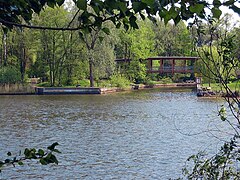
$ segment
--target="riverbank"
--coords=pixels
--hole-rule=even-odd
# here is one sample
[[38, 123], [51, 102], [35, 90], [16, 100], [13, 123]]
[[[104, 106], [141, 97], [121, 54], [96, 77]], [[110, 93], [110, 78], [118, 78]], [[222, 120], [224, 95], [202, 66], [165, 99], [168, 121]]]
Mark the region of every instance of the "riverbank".
[[30, 83], [18, 83], [14, 84], [0, 84], [0, 95], [32, 95], [36, 93], [35, 90], [35, 86]]
[[160, 84], [150, 85], [136, 84], [132, 84], [131, 86], [123, 88], [113, 87], [102, 87], [104, 88], [98, 87], [38, 87], [34, 84], [35, 85], [29, 84], [9, 84], [1, 85], [0, 88], [0, 95], [36, 95], [34, 94], [41, 95], [53, 95], [53, 94], [57, 95], [66, 94], [104, 94], [121, 92], [126, 91], [133, 91], [146, 89], [161, 88], [175, 88], [173, 89], [180, 88], [196, 88], [196, 84], [194, 83], [173, 83], [169, 84]]

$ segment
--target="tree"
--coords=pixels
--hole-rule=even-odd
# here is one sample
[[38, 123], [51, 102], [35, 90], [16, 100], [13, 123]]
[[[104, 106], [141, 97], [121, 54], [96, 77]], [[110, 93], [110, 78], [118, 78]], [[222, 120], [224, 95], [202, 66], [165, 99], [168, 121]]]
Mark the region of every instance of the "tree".
[[190, 56], [194, 53], [191, 35], [188, 30], [184, 22], [182, 21], [181, 21], [176, 25], [169, 23], [164, 26], [164, 22], [159, 20], [155, 25], [152, 25], [152, 28], [155, 33], [155, 46], [154, 48], [156, 52], [159, 56]]
[[132, 29], [128, 31], [126, 31], [123, 29], [119, 29], [118, 32], [119, 40], [115, 47], [116, 56], [119, 58], [129, 59], [132, 61], [129, 63], [125, 63], [123, 67], [121, 69], [121, 73], [125, 74], [131, 81], [139, 82], [144, 82], [146, 75], [146, 64], [145, 59], [149, 57], [154, 56], [157, 54], [154, 50], [155, 35], [153, 29], [151, 28], [152, 24], [153, 23], [149, 20], [141, 20], [140, 17], [139, 17], [137, 22], [140, 28], [138, 29]]
[[[239, 58], [236, 54], [237, 41], [233, 39], [237, 36], [228, 31], [229, 30], [225, 20], [217, 20], [210, 18], [209, 21], [208, 28], [204, 30], [206, 34], [209, 34], [208, 45], [203, 48], [199, 48], [201, 58], [212, 78], [218, 79], [219, 82], [224, 93], [224, 97], [228, 105], [229, 111], [222, 105], [219, 111], [219, 116], [221, 120], [229, 124], [232, 128], [234, 136], [228, 142], [224, 142], [224, 143], [218, 153], [217, 153], [211, 157], [208, 157], [201, 153], [192, 156], [187, 160], [193, 162], [193, 168], [184, 168], [184, 173], [188, 179], [240, 179], [240, 174], [237, 165], [240, 161], [239, 156], [240, 120], [240, 111], [239, 88], [233, 89], [229, 87], [228, 83], [234, 74], [233, 74], [240, 66], [239, 62]], [[230, 111], [232, 116], [227, 116]]]

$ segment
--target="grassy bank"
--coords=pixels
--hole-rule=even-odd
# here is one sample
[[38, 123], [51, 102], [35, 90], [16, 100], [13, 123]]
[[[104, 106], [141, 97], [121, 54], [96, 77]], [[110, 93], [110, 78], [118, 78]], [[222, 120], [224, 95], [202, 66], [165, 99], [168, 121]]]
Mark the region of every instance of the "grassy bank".
[[[228, 87], [233, 91], [239, 91], [240, 89], [240, 80], [239, 80], [232, 82], [228, 84]], [[224, 89], [221, 84], [217, 83], [211, 83], [210, 86], [211, 87], [213, 91], [220, 91], [224, 90]], [[203, 84], [203, 87], [209, 87], [209, 84]]]

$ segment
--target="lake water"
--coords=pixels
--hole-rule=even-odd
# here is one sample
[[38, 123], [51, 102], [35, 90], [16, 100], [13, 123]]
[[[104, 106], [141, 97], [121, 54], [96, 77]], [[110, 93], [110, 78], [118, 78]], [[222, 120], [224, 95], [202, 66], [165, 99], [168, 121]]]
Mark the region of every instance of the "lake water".
[[8, 150], [16, 154], [27, 147], [45, 148], [56, 141], [61, 145], [57, 148], [63, 153], [56, 155], [60, 161], [59, 165], [41, 166], [35, 162], [31, 162], [24, 166], [6, 167], [0, 175], [0, 179], [98, 179], [161, 179], [176, 178], [181, 176], [181, 170], [187, 158], [191, 155], [203, 150], [213, 153], [223, 144], [220, 140], [226, 138], [227, 125], [223, 124], [217, 115], [217, 111], [223, 101], [215, 99], [199, 99], [194, 92], [188, 91], [184, 92], [180, 91], [173, 92], [156, 90], [143, 91], [103, 95], [44, 96], [0, 96], [0, 158], [4, 159]]

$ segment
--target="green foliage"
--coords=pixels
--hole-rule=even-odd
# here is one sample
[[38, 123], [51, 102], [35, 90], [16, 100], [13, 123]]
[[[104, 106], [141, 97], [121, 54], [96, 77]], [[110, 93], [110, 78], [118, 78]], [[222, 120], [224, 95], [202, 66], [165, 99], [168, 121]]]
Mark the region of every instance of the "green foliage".
[[[226, 142], [221, 148], [219, 152], [212, 157], [208, 158], [205, 154], [201, 152], [196, 155], [189, 157], [183, 170], [184, 175], [189, 179], [239, 179], [240, 177], [239, 169], [237, 164], [238, 164], [240, 160], [239, 155], [239, 136], [235, 135], [231, 140], [230, 142]], [[190, 166], [191, 162], [195, 165], [194, 166]]]
[[158, 81], [161, 83], [166, 84], [173, 83], [172, 78], [168, 77], [163, 77]]
[[156, 82], [148, 78], [146, 78], [144, 84], [150, 87], [155, 87], [153, 86], [157, 83]]
[[39, 83], [38, 86], [41, 87], [50, 87], [52, 85], [48, 82], [41, 82], [43, 83]]
[[0, 84], [11, 83], [16, 83], [21, 82], [21, 75], [20, 71], [16, 69], [17, 68], [10, 66], [6, 66], [8, 67], [1, 67], [0, 70]]
[[89, 87], [90, 82], [88, 81], [90, 80], [84, 79], [82, 80], [78, 80], [76, 85], [80, 85], [80, 87]]
[[131, 82], [125, 77], [121, 75], [117, 74], [116, 75], [112, 75], [110, 78], [109, 84], [110, 83], [112, 87], [124, 88], [129, 87]]
[[[239, 69], [239, 62], [236, 51], [236, 39], [234, 40], [235, 35], [230, 33], [228, 23], [228, 18], [227, 16], [220, 20], [210, 19], [204, 29], [202, 25], [198, 30], [198, 39], [202, 41], [200, 45], [204, 47], [199, 48], [199, 55], [202, 59], [201, 72], [209, 82], [218, 81], [221, 88], [225, 93], [225, 99], [228, 104], [229, 111], [222, 105], [219, 111], [219, 115], [220, 119], [230, 126], [232, 130], [228, 130], [229, 134], [233, 133], [233, 138], [223, 144], [219, 152], [210, 157], [200, 153], [192, 156], [187, 160], [187, 164], [183, 172], [188, 179], [240, 179], [240, 174], [238, 166], [240, 160], [239, 155], [240, 153], [239, 148], [239, 142], [240, 106], [239, 95], [238, 91], [233, 91], [229, 84], [228, 84], [233, 78], [235, 71]], [[221, 13], [217, 9], [213, 9], [213, 16], [218, 18]], [[212, 2], [217, 6], [221, 5], [220, 1], [217, 0]], [[227, 112], [231, 112], [231, 116], [227, 116]], [[205, 40], [206, 45], [203, 46]], [[205, 35], [205, 37], [200, 35]]]
[[226, 108], [223, 106], [222, 106], [219, 111], [219, 114], [218, 114], [220, 117], [222, 121], [228, 120], [227, 119]]
[[[229, 18], [230, 17], [226, 16], [222, 19], [218, 20], [210, 19], [208, 24], [206, 24], [204, 29], [201, 25], [199, 28], [200, 31], [205, 34], [210, 34], [205, 37], [205, 41], [209, 43], [198, 48], [198, 53], [202, 61], [198, 61], [197, 64], [198, 67], [203, 76], [203, 82], [206, 83], [208, 82], [210, 86], [210, 84], [216, 82], [222, 82], [227, 83], [231, 80], [234, 75], [235, 77], [235, 73], [239, 68], [239, 63], [236, 51], [237, 47], [236, 36], [236, 32], [232, 31], [232, 33], [226, 33], [230, 30], [226, 28], [228, 25], [227, 23]], [[214, 38], [217, 35], [218, 39]], [[198, 38], [202, 39], [199, 36]]]
[[[78, 17], [80, 28], [76, 28], [76, 30], [82, 29], [85, 32], [90, 32], [94, 29], [101, 29], [102, 25], [105, 21], [110, 21], [118, 28], [122, 26], [127, 30], [130, 28], [138, 28], [137, 17], [138, 15], [144, 20], [146, 16], [153, 21], [157, 21], [155, 17], [160, 16], [160, 18], [164, 19], [165, 24], [171, 20], [173, 20], [176, 24], [182, 19], [187, 20], [196, 16], [203, 18], [206, 16], [205, 8], [210, 8], [215, 18], [219, 18], [221, 14], [220, 6], [227, 6], [235, 12], [240, 14], [239, 8], [234, 4], [237, 0], [230, 0], [226, 2], [222, 3], [219, 1], [215, 0], [213, 4], [207, 1], [203, 1], [193, 0], [191, 2], [180, 0], [177, 4], [170, 1], [137, 1], [133, 0], [129, 1], [123, 0], [107, 1], [95, 0], [91, 0], [89, 4], [87, 0], [74, 0], [75, 6], [82, 12]], [[0, 22], [4, 25], [5, 28], [12, 28], [14, 23], [20, 23], [22, 18], [28, 23], [32, 18], [34, 12], [38, 14], [47, 6], [53, 8], [57, 6], [61, 6], [66, 0], [43, 0], [39, 1], [33, 0], [23, 0], [19, 1], [11, 0], [1, 2], [0, 18]], [[89, 10], [88, 5], [94, 10], [94, 13]], [[130, 3], [132, 7], [129, 6]]]
[[186, 80], [192, 80], [191, 77], [191, 75], [189, 74], [185, 74], [175, 73], [172, 77], [172, 81], [175, 82], [180, 82], [178, 83], [186, 82]]
[[115, 74], [111, 76], [109, 80], [103, 80], [99, 81], [98, 86], [101, 87], [112, 87], [125, 88], [130, 86], [131, 82], [123, 75], [117, 74]]
[[136, 83], [144, 83], [146, 76], [146, 66], [143, 62], [142, 64], [139, 60], [135, 60], [131, 61], [127, 71], [127, 76], [130, 80], [131, 81], [135, 82]]
[[26, 148], [23, 153], [21, 152], [16, 156], [12, 156], [14, 155], [10, 152], [7, 153], [8, 158], [2, 161], [0, 161], [0, 173], [4, 167], [4, 166], [8, 166], [11, 165], [15, 167], [17, 165], [24, 165], [24, 161], [29, 160], [36, 160], [40, 162], [40, 164], [44, 165], [53, 164], [57, 164], [59, 163], [58, 160], [54, 154], [55, 153], [61, 153], [56, 147], [56, 146], [60, 145], [56, 142], [51, 145], [47, 147], [47, 150], [31, 148]]

